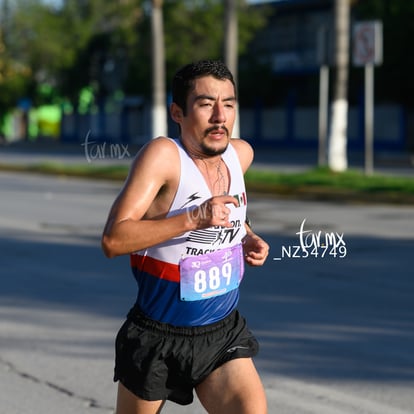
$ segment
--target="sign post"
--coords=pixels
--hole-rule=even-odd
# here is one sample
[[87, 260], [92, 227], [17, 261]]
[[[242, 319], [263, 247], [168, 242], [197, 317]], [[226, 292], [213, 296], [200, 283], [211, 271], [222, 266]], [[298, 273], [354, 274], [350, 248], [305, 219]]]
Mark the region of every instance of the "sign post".
[[365, 70], [365, 75], [364, 79], [365, 85], [365, 125], [364, 129], [365, 149], [365, 173], [370, 176], [373, 172], [374, 166], [373, 135], [374, 131], [374, 65], [380, 65], [382, 61], [383, 48], [382, 43], [382, 22], [378, 21], [363, 21], [355, 24], [353, 30], [353, 60], [354, 66], [364, 66]]
[[331, 57], [331, 53], [329, 41], [329, 28], [322, 26], [317, 33], [317, 59], [320, 66], [319, 77], [319, 105], [318, 128], [318, 166], [326, 166], [326, 147], [328, 124], [329, 87], [329, 65]]

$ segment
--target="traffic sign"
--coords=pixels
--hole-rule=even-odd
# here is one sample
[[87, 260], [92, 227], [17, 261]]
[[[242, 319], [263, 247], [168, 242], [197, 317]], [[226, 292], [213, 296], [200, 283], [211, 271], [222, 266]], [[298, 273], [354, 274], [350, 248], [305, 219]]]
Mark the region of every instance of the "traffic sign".
[[383, 52], [382, 31], [382, 22], [378, 21], [360, 21], [362, 22], [355, 23], [353, 29], [353, 64], [356, 66], [364, 66], [369, 64], [378, 65], [382, 63]]

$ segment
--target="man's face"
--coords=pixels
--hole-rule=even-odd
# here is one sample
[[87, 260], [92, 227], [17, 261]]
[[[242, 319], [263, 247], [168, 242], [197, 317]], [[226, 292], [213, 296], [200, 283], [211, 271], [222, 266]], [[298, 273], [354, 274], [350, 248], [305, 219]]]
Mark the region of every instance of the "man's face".
[[236, 114], [236, 100], [234, 87], [230, 80], [219, 80], [211, 76], [207, 76], [196, 79], [194, 84], [194, 88], [190, 93], [187, 99], [187, 112], [180, 123], [182, 139], [196, 151], [208, 156], [218, 155], [224, 152], [228, 145], [231, 136]]

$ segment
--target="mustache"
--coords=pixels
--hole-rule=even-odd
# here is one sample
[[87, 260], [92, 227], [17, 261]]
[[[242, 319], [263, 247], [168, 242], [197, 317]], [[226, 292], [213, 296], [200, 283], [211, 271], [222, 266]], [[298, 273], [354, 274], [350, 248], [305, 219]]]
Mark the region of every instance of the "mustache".
[[213, 126], [205, 130], [204, 136], [207, 136], [209, 133], [220, 130], [224, 130], [226, 133], [228, 137], [229, 133], [229, 132], [225, 125], [221, 125], [223, 126]]

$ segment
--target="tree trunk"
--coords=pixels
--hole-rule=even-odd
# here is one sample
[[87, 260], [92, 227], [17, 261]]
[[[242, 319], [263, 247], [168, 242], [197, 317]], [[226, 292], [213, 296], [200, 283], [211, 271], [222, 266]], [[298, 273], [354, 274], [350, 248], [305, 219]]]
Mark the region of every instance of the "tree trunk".
[[152, 71], [153, 75], [152, 82], [152, 137], [167, 136], [168, 132], [167, 123], [166, 93], [165, 78], [165, 51], [164, 40], [163, 17], [163, 13], [162, 9], [163, 5], [163, 0], [152, 0], [151, 28], [152, 32]]
[[[225, 0], [225, 29], [224, 52], [224, 57], [225, 63], [232, 73], [237, 87], [238, 67], [238, 29], [237, 6], [237, 0]], [[236, 119], [233, 128], [232, 137], [240, 137], [240, 128], [239, 123], [238, 104], [236, 107]]]
[[335, 68], [336, 76], [334, 88], [334, 96], [331, 109], [331, 116], [332, 118], [330, 131], [328, 160], [330, 169], [338, 172], [347, 170], [347, 135], [348, 113], [348, 101], [347, 97], [348, 85], [349, 44], [350, 30], [349, 23], [350, 7], [349, 0], [335, 0]]

